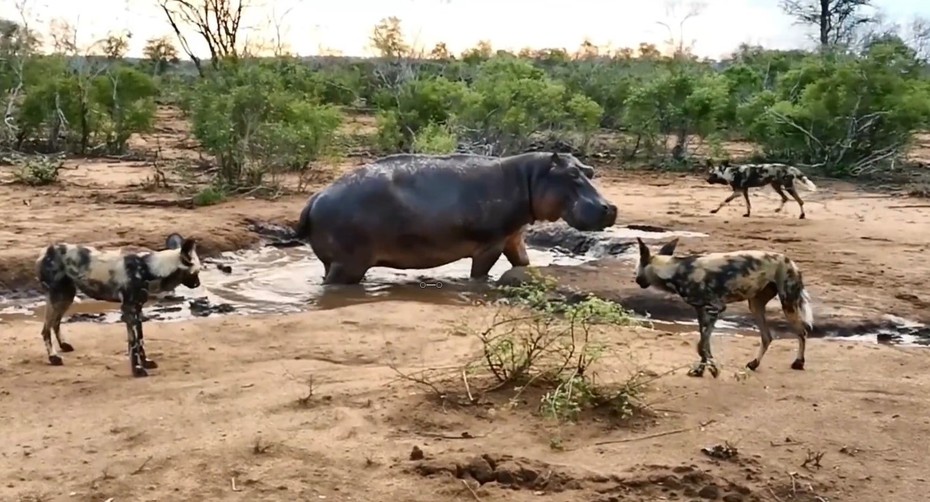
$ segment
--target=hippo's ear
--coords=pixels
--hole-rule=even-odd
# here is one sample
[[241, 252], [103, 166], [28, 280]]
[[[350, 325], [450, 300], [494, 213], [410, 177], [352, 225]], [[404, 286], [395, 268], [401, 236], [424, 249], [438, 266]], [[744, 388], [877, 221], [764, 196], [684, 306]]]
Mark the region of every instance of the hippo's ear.
[[639, 248], [640, 259], [641, 263], [648, 263], [650, 257], [650, 253], [649, 249], [638, 236], [637, 240]]
[[584, 175], [589, 179], [594, 179], [595, 175], [595, 171], [593, 167], [583, 164], [579, 164], [579, 168]]
[[657, 255], [668, 256], [672, 256], [680, 239], [676, 238], [662, 246], [662, 248], [658, 251]]
[[184, 241], [184, 239], [180, 234], [176, 233], [172, 233], [167, 237], [165, 245], [166, 249], [177, 249], [181, 248]]

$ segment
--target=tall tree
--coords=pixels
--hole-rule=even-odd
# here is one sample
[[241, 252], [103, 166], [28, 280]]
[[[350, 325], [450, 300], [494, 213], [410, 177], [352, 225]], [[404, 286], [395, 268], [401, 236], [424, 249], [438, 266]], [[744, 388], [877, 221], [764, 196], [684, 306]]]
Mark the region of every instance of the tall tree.
[[781, 9], [787, 14], [795, 18], [798, 23], [812, 26], [818, 28], [819, 38], [819, 43], [822, 49], [850, 42], [857, 29], [875, 21], [874, 17], [862, 13], [863, 8], [872, 7], [872, 0], [780, 0]]
[[379, 53], [380, 56], [386, 58], [399, 58], [407, 56], [411, 51], [410, 45], [406, 42], [401, 25], [401, 19], [392, 16], [381, 20], [375, 27], [370, 38], [371, 44]]
[[194, 30], [205, 42], [210, 53], [211, 64], [215, 69], [223, 59], [238, 59], [238, 38], [243, 14], [248, 0], [159, 0], [159, 4], [166, 16], [184, 51], [194, 63], [200, 75], [204, 76], [200, 58], [195, 55], [182, 31], [182, 26], [186, 26]]
[[143, 55], [153, 64], [153, 72], [157, 74], [161, 73], [166, 69], [169, 64], [175, 64], [179, 61], [178, 52], [176, 48], [167, 36], [162, 37], [152, 38], [147, 41], [143, 49]]

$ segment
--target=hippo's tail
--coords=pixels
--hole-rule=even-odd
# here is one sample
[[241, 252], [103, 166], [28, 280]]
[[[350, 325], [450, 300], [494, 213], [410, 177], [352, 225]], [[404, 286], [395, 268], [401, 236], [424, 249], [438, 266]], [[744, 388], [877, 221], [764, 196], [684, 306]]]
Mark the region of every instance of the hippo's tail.
[[311, 197], [308, 201], [301, 213], [295, 229], [295, 238], [302, 241], [306, 241], [310, 238], [312, 231], [310, 212], [312, 208], [315, 197]]

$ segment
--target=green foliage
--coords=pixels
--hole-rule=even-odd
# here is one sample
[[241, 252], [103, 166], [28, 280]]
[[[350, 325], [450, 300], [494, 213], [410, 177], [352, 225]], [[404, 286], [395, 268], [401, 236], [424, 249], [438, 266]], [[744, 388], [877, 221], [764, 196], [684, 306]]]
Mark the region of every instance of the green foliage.
[[552, 279], [535, 274], [524, 285], [499, 288], [505, 297], [511, 299], [512, 308], [501, 307], [488, 327], [475, 333], [482, 345], [482, 355], [472, 366], [471, 373], [485, 372], [491, 375], [496, 387], [516, 386], [522, 389], [533, 386], [544, 389], [539, 408], [542, 415], [561, 421], [574, 421], [585, 410], [604, 407], [621, 419], [629, 418], [633, 412], [644, 407], [641, 398], [644, 387], [638, 371], [628, 380], [619, 384], [606, 385], [595, 381], [596, 366], [604, 358], [611, 355], [606, 328], [638, 325], [630, 313], [617, 304], [591, 296], [578, 302], [567, 303], [555, 291], [556, 284]]
[[211, 184], [199, 191], [192, 199], [193, 204], [196, 206], [208, 206], [217, 204], [222, 202], [228, 197], [223, 187], [219, 186], [216, 184]]
[[222, 180], [230, 186], [257, 186], [263, 183], [265, 173], [301, 172], [307, 169], [310, 162], [327, 153], [342, 119], [341, 113], [332, 105], [322, 103], [315, 82], [303, 79], [305, 68], [297, 65], [280, 65], [277, 71], [264, 64], [244, 64], [233, 66], [226, 66], [209, 75], [194, 86], [187, 100], [194, 134], [208, 152], [216, 157]]
[[109, 152], [122, 153], [131, 134], [136, 133], [147, 132], [153, 127], [156, 108], [154, 98], [157, 92], [153, 79], [140, 71], [126, 67], [118, 67], [107, 74], [96, 78], [92, 82], [91, 99], [102, 113], [95, 133], [101, 136]]
[[15, 183], [31, 186], [45, 186], [53, 184], [57, 182], [59, 178], [59, 173], [65, 163], [60, 155], [49, 156], [37, 155], [35, 156], [14, 156], [13, 161], [15, 168], [13, 175]]
[[431, 123], [419, 131], [414, 139], [412, 150], [415, 153], [432, 154], [449, 154], [454, 153], [458, 142], [456, 135], [452, 132], [448, 126], [439, 125]]
[[65, 58], [54, 56], [36, 57], [22, 61], [21, 72], [0, 68], [0, 81], [12, 86], [14, 81], [22, 88], [12, 106], [15, 135], [7, 139], [16, 150], [30, 144], [41, 150], [83, 152], [100, 148], [109, 153], [117, 154], [125, 152], [127, 141], [132, 134], [150, 131], [154, 121], [157, 89], [151, 76], [119, 63], [94, 65], [88, 62], [78, 70], [72, 70]]
[[915, 131], [927, 126], [930, 115], [930, 94], [927, 80], [912, 51], [898, 41], [889, 41], [872, 45], [862, 57], [808, 58], [784, 75], [774, 93], [759, 94], [741, 113], [749, 138], [761, 145], [768, 156], [791, 161], [822, 164], [827, 171], [836, 175], [857, 175], [870, 170], [883, 161], [900, 160]]
[[117, 57], [110, 60], [35, 55], [35, 38], [12, 22], [0, 25], [0, 109], [10, 109], [9, 127], [0, 127], [0, 148], [92, 153], [99, 150], [124, 153], [129, 136], [152, 128], [155, 104], [179, 104], [193, 120], [195, 136], [218, 161], [224, 181], [232, 187], [261, 182], [267, 172], [305, 171], [310, 162], [328, 156], [345, 141], [337, 137], [341, 107], [368, 108], [377, 119], [377, 133], [370, 140], [380, 153], [413, 152], [445, 153], [461, 149], [504, 156], [544, 145], [569, 145], [587, 154], [592, 146], [615, 150], [624, 161], [690, 167], [698, 144], [716, 156], [725, 156], [724, 141], [737, 139], [755, 143], [755, 159], [823, 166], [828, 173], [844, 176], [885, 169], [902, 160], [914, 134], [930, 126], [930, 67], [892, 33], [873, 38], [855, 51], [777, 51], [743, 44], [722, 62], [700, 60], [686, 51], [665, 57], [650, 43], [605, 54], [589, 43], [574, 55], [562, 49], [522, 50], [517, 54], [496, 50], [486, 41], [456, 57], [441, 43], [423, 58], [404, 37], [401, 20], [387, 18], [373, 31], [371, 41], [381, 51], [381, 58], [229, 58], [210, 66], [202, 77], [178, 56], [169, 38], [148, 41], [145, 60], [134, 69]]

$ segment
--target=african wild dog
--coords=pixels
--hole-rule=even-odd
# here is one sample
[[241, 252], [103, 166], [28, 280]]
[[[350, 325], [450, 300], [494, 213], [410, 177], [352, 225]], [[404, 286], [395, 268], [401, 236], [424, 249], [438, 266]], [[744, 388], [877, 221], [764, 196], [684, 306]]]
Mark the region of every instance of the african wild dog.
[[147, 358], [144, 351], [141, 312], [150, 295], [172, 290], [180, 284], [192, 289], [200, 286], [199, 274], [201, 266], [194, 239], [172, 234], [166, 240], [166, 249], [158, 251], [124, 253], [120, 250], [103, 251], [87, 246], [61, 243], [50, 245], [42, 252], [35, 265], [39, 281], [46, 291], [45, 320], [41, 331], [51, 365], [63, 365], [63, 360], [52, 345], [51, 334], [53, 330], [61, 352], [72, 352], [75, 348], [61, 337], [60, 327], [63, 316], [71, 305], [78, 290], [94, 300], [121, 303], [122, 318], [127, 328], [128, 352], [133, 376], [142, 377], [147, 375], [146, 369], [157, 369], [157, 364]]
[[689, 372], [689, 376], [702, 377], [706, 366], [716, 379], [719, 372], [711, 352], [710, 339], [718, 318], [726, 309], [727, 304], [747, 299], [761, 337], [761, 345], [757, 356], [745, 366], [751, 370], [757, 369], [772, 339], [765, 317], [765, 306], [775, 295], [779, 297], [785, 315], [798, 337], [798, 353], [791, 367], [796, 370], [804, 370], [806, 338], [813, 328], [813, 316], [809, 295], [803, 285], [801, 273], [793, 261], [784, 254], [751, 250], [673, 257], [679, 239], [668, 242], [655, 255], [651, 255], [649, 248], [638, 238], [640, 258], [635, 281], [643, 289], [653, 286], [666, 292], [675, 293], [696, 309], [700, 333], [698, 348], [700, 360]]
[[742, 194], [746, 202], [746, 213], [742, 216], [749, 217], [752, 210], [747, 189], [771, 185], [781, 198], [781, 203], [775, 212], [780, 212], [788, 199], [782, 189], [792, 196], [799, 205], [801, 212], [799, 219], [805, 219], [804, 203], [796, 192], [795, 181], [814, 193], [818, 188], [800, 170], [795, 167], [782, 164], [747, 164], [732, 166], [726, 160], [716, 167], [709, 158], [706, 164], [708, 168], [707, 182], [711, 184], [720, 184], [729, 185], [733, 191], [719, 206], [711, 211], [712, 215], [716, 213], [727, 204]]

